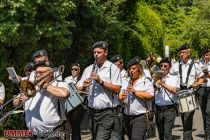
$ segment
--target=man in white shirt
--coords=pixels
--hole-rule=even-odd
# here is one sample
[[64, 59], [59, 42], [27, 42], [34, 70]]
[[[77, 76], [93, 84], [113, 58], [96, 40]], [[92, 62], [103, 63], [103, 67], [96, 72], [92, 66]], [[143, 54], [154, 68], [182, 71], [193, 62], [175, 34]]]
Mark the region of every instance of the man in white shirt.
[[[18, 105], [24, 104], [25, 116], [26, 126], [27, 124], [28, 129], [33, 131], [33, 135], [32, 140], [39, 139], [39, 138], [46, 139], [51, 138], [59, 140], [63, 136], [62, 127], [63, 120], [65, 120], [65, 111], [64, 107], [65, 103], [65, 99], [67, 99], [70, 93], [68, 83], [64, 82], [53, 81], [54, 78], [53, 73], [53, 66], [52, 62], [47, 61], [41, 61], [43, 62], [38, 62], [35, 66], [36, 80], [38, 80], [42, 79], [38, 84], [37, 82], [36, 88], [38, 91], [35, 95], [34, 97], [29, 98], [27, 94], [23, 93], [18, 96], [13, 100], [13, 104], [17, 106]], [[56, 133], [59, 135], [52, 135]]]
[[95, 43], [94, 43], [92, 47], [92, 51], [95, 59], [95, 63], [87, 67], [84, 71], [80, 81], [79, 81], [77, 85], [78, 89], [84, 91], [88, 91], [89, 94], [88, 99], [88, 106], [90, 113], [90, 117], [91, 121], [90, 124], [92, 135], [93, 140], [105, 140], [110, 139], [113, 128], [116, 113], [115, 109], [119, 104], [119, 102], [117, 96], [119, 94], [121, 85], [120, 69], [114, 64], [107, 60], [108, 52], [108, 46], [107, 42], [103, 41], [99, 41]]
[[[183, 44], [179, 49], [181, 60], [173, 65], [173, 71], [170, 72], [174, 73], [178, 73], [180, 76], [180, 90], [187, 90], [196, 89], [200, 87], [204, 82], [204, 78], [203, 77], [204, 75], [202, 71], [201, 70], [200, 66], [191, 59], [190, 58], [190, 49], [188, 44]], [[184, 129], [183, 135], [183, 139], [186, 140], [192, 140], [192, 134], [193, 118], [195, 110], [192, 111], [183, 113], [181, 113], [181, 115], [183, 126], [183, 131]]]
[[203, 72], [204, 72], [204, 76], [206, 80], [206, 83], [202, 85], [202, 87], [198, 89], [199, 97], [199, 101], [201, 108], [203, 119], [204, 128], [205, 136], [205, 140], [210, 140], [210, 95], [209, 97], [210, 91], [210, 59], [210, 49], [208, 48], [203, 48], [202, 53], [202, 59], [199, 63], [201, 67]]
[[170, 59], [168, 58], [163, 58], [160, 63], [160, 67], [164, 77], [161, 79], [157, 79], [153, 81], [156, 81], [155, 86], [156, 84], [158, 88], [156, 97], [155, 102], [157, 111], [156, 114], [156, 118], [158, 129], [159, 135], [159, 139], [162, 140], [172, 140], [172, 130], [174, 126], [175, 118], [177, 114], [176, 109], [176, 93], [178, 89], [179, 91], [180, 85], [179, 75], [178, 74], [174, 75], [170, 73], [171, 63]]

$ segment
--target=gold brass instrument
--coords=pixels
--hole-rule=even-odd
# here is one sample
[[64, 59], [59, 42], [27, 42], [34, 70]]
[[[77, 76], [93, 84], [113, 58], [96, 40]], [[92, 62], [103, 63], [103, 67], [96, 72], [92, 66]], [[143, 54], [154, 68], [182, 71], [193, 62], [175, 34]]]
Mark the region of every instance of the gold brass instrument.
[[155, 53], [153, 53], [149, 54], [149, 55], [146, 59], [147, 64], [146, 62], [146, 68], [148, 68], [148, 70], [152, 71], [151, 70], [151, 69], [153, 66], [158, 64], [158, 62], [159, 64], [162, 59], [163, 58], [159, 55]]
[[[1, 110], [7, 105], [13, 101], [18, 96], [23, 93], [25, 95], [30, 98], [35, 96], [37, 92], [39, 92], [40, 89], [36, 90], [36, 86], [46, 78], [51, 75], [55, 73], [54, 72], [58, 71], [60, 72], [59, 75], [55, 76], [49, 83], [50, 84], [55, 81], [58, 77], [62, 75], [65, 69], [65, 66], [64, 65], [60, 65], [59, 67], [53, 69], [50, 73], [38, 80], [37, 80], [33, 83], [28, 80], [24, 80], [20, 82], [20, 92], [4, 104], [1, 106], [0, 110]], [[7, 113], [1, 118], [0, 119], [0, 126], [3, 123], [6, 118], [12, 114], [13, 114], [14, 111], [21, 107], [24, 103], [21, 104], [17, 106], [12, 110]]]

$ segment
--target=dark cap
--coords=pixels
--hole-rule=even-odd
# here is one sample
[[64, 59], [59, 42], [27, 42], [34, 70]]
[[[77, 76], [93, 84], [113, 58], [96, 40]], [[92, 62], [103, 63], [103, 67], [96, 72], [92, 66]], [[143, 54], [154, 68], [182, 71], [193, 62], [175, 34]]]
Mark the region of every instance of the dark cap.
[[122, 59], [121, 55], [114, 55], [110, 60], [111, 62], [115, 62], [119, 60], [123, 60]]
[[25, 66], [24, 68], [24, 72], [30, 71], [29, 72], [33, 71], [34, 67], [34, 63], [33, 62], [28, 62]]
[[35, 64], [34, 68], [36, 69], [38, 67], [49, 67], [54, 68], [54, 64], [50, 61], [42, 61], [38, 62], [37, 64]]
[[80, 64], [78, 63], [74, 63], [70, 66], [72, 67], [75, 66], [80, 67]]
[[131, 67], [133, 65], [140, 64], [141, 60], [139, 56], [137, 56], [135, 57], [130, 60], [129, 61], [127, 65], [127, 68]]
[[202, 49], [202, 55], [204, 55], [209, 52], [210, 52], [210, 49], [206, 47]]
[[180, 47], [179, 50], [180, 51], [184, 50], [189, 49], [189, 45], [190, 44], [186, 43]]
[[108, 43], [104, 41], [99, 41], [97, 42], [92, 45], [92, 50], [94, 50], [96, 48], [108, 49]]
[[38, 50], [38, 51], [34, 53], [32, 58], [34, 59], [35, 57], [48, 56], [47, 52], [44, 50]]
[[171, 61], [169, 57], [165, 57], [161, 59], [160, 64], [163, 63], [171, 63]]

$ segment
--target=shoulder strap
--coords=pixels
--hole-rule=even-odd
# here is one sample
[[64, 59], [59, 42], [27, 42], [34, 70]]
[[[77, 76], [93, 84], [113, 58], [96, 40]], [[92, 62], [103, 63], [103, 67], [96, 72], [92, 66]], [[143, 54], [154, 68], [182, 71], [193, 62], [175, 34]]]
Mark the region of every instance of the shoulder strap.
[[175, 104], [173, 100], [172, 100], [167, 91], [168, 90], [166, 90], [163, 88], [165, 92], [173, 104], [174, 106]]
[[[192, 67], [194, 63], [194, 62], [193, 58], [188, 69], [187, 74], [185, 85], [186, 84], [188, 83], [189, 75], [191, 71]], [[181, 83], [180, 81], [181, 85], [183, 83], [182, 78], [182, 66], [183, 65], [179, 64], [179, 69], [180, 79]]]
[[[60, 120], [61, 118], [62, 120], [61, 113], [60, 101], [58, 97], [58, 115], [60, 116]], [[56, 87], [58, 87], [58, 85], [60, 81], [57, 81]]]

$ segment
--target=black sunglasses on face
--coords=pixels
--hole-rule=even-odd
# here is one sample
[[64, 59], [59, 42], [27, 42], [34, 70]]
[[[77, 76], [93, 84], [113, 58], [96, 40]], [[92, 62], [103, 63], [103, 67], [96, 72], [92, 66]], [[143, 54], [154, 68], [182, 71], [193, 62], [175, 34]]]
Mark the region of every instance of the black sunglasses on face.
[[73, 71], [74, 69], [74, 71], [78, 71], [80, 69], [74, 68], [70, 69]]
[[161, 63], [160, 67], [168, 68], [169, 66], [165, 64], [166, 65], [162, 64]]

